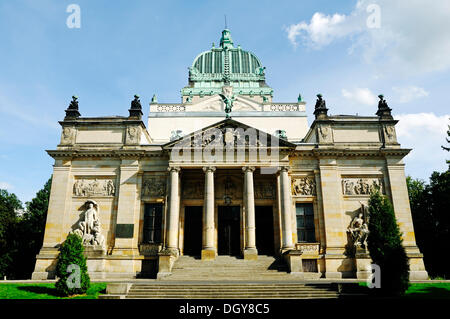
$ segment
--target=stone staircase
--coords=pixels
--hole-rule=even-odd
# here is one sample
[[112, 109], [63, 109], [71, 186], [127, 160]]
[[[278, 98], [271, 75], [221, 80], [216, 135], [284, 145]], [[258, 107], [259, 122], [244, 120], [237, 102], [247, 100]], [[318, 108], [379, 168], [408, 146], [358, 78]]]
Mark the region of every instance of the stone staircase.
[[166, 282], [164, 283], [133, 284], [125, 297], [128, 299], [223, 299], [331, 299], [338, 298], [339, 294], [332, 284], [310, 284], [279, 282], [255, 282], [251, 283], [245, 282], [214, 282], [205, 283], [199, 282], [180, 283], [172, 282]]
[[243, 281], [292, 280], [294, 277], [288, 273], [287, 265], [282, 261], [272, 256], [265, 256], [259, 255], [257, 260], [246, 260], [231, 256], [217, 256], [215, 260], [211, 261], [204, 261], [188, 256], [181, 256], [175, 263], [172, 269], [172, 274], [166, 277], [161, 278], [161, 280], [168, 281]]

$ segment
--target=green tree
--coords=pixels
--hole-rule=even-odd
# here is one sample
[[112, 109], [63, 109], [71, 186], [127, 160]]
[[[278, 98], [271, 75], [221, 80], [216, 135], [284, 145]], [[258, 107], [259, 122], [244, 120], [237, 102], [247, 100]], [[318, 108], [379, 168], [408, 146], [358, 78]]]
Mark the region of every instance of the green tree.
[[18, 249], [18, 253], [15, 257], [15, 278], [25, 279], [30, 278], [35, 265], [36, 256], [42, 246], [44, 234], [51, 187], [52, 177], [46, 183], [43, 188], [37, 192], [35, 197], [31, 201], [26, 203], [26, 211], [21, 218], [17, 227], [16, 238]]
[[396, 220], [393, 208], [389, 200], [386, 196], [382, 196], [378, 191], [371, 194], [369, 201], [369, 221], [368, 225], [369, 229], [368, 242], [368, 248], [372, 261], [380, 267], [381, 273], [381, 290], [384, 295], [401, 295], [408, 289], [409, 283], [409, 263], [405, 249], [402, 244], [401, 233]]
[[[447, 137], [446, 139], [447, 143], [450, 143], [450, 138], [449, 140], [450, 134], [450, 124], [448, 127], [447, 133]], [[442, 148], [443, 149], [447, 151], [450, 151], [450, 147], [441, 146]], [[447, 160], [446, 163], [449, 164], [449, 168], [450, 166], [450, 160]]]
[[15, 194], [11, 193], [4, 189], [0, 189], [0, 275], [2, 279], [5, 275], [9, 278], [12, 277], [14, 267], [13, 266], [13, 258], [16, 250], [14, 244], [15, 232], [18, 221], [17, 212], [23, 209], [22, 204]]
[[[63, 296], [67, 296], [86, 293], [90, 286], [90, 278], [87, 272], [86, 258], [83, 254], [84, 250], [81, 237], [75, 234], [69, 234], [60, 249], [60, 253], [58, 257], [56, 268], [56, 276], [59, 278], [55, 285], [56, 290]], [[77, 268], [69, 268], [74, 266]]]
[[450, 241], [450, 217], [448, 213], [448, 207], [450, 207], [450, 170], [442, 173], [435, 172], [431, 175], [429, 184], [416, 179], [407, 178], [407, 182], [413, 220], [417, 244], [419, 248], [424, 255], [424, 261], [426, 269], [431, 277], [441, 277], [450, 278], [450, 264], [441, 256], [450, 254], [450, 248], [447, 246]]

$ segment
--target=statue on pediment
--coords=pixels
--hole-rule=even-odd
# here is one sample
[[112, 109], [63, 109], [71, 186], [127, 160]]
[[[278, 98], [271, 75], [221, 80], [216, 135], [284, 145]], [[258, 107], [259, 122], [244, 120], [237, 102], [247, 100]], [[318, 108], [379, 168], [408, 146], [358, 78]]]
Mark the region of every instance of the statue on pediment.
[[231, 117], [230, 114], [232, 110], [233, 104], [235, 100], [235, 95], [232, 94], [233, 90], [232, 92], [233, 88], [230, 86], [224, 86], [222, 90], [223, 92], [224, 93], [219, 93], [219, 95], [222, 99], [225, 104], [225, 108], [226, 118], [230, 118]]

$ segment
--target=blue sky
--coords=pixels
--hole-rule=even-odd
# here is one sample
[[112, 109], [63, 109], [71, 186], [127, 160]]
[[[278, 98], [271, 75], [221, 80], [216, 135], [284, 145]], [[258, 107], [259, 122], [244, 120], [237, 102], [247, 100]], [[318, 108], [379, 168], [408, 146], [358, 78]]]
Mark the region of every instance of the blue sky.
[[[307, 113], [311, 124], [316, 93], [322, 93], [332, 114], [375, 115], [377, 95], [383, 92], [399, 123], [397, 129], [398, 138], [403, 147], [414, 148], [405, 160], [407, 174], [427, 180], [433, 170], [446, 170], [445, 159], [450, 156], [439, 147], [445, 143], [445, 133], [450, 111], [447, 95], [450, 82], [450, 4], [447, 0], [421, 1], [356, 0], [332, 1], [161, 1], [125, 1], [1, 0], [0, 7], [0, 187], [17, 194], [22, 201], [30, 201], [51, 175], [53, 161], [44, 150], [56, 148], [60, 134], [59, 120], [63, 119], [65, 110], [73, 94], [79, 95], [81, 116], [126, 115], [132, 96], [137, 92], [146, 106], [144, 116], [148, 113], [148, 104], [153, 94], [157, 94], [159, 102], [180, 102], [180, 89], [187, 84], [188, 68], [197, 54], [210, 48], [212, 43], [218, 44], [226, 13], [234, 43], [256, 54], [266, 68], [267, 83], [274, 89], [274, 102], [296, 101], [299, 92], [307, 102]], [[81, 28], [68, 28], [66, 7], [75, 3], [81, 8]], [[373, 18], [373, 10], [366, 11], [374, 3], [378, 9], [378, 27], [369, 27], [367, 20]]]

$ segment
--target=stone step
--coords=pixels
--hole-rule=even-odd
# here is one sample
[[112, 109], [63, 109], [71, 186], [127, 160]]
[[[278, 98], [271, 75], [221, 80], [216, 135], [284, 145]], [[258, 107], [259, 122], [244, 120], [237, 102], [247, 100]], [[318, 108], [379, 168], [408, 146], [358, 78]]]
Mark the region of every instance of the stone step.
[[187, 282], [179, 283], [151, 283], [133, 284], [128, 292], [126, 298], [145, 299], [156, 299], [167, 298], [178, 299], [182, 298], [203, 299], [288, 299], [322, 299], [337, 298], [339, 295], [334, 286], [328, 283], [319, 284], [299, 283], [294, 282], [290, 283], [269, 282], [255, 283], [249, 281], [240, 283], [211, 283], [195, 282], [191, 283]]
[[195, 296], [178, 295], [162, 296], [146, 296], [137, 295], [135, 296], [127, 296], [124, 298], [131, 299], [335, 299], [339, 296], [323, 296], [319, 295], [311, 296], [301, 296], [297, 295], [283, 296], [269, 296], [265, 297], [259, 296], [230, 296], [226, 298], [219, 296], [201, 296], [203, 295]]
[[321, 288], [299, 287], [294, 288], [290, 287], [250, 287], [246, 288], [236, 287], [223, 287], [219, 288], [201, 287], [197, 288], [187, 287], [160, 287], [156, 288], [152, 287], [150, 288], [131, 288], [129, 292], [137, 292], [158, 291], [158, 292], [162, 291], [166, 292], [183, 290], [186, 291], [205, 291], [218, 292], [216, 291], [225, 292], [253, 291], [272, 292], [274, 291], [279, 292], [289, 292], [294, 290], [297, 291], [336, 291], [330, 288]]

